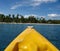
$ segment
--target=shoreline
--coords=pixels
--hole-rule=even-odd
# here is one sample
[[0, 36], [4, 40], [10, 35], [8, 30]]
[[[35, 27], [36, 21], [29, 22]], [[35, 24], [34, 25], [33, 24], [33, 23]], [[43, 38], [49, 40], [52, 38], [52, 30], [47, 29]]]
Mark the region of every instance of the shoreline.
[[42, 23], [10, 23], [0, 22], [0, 24], [31, 24], [42, 25], [60, 25], [60, 24], [54, 24]]

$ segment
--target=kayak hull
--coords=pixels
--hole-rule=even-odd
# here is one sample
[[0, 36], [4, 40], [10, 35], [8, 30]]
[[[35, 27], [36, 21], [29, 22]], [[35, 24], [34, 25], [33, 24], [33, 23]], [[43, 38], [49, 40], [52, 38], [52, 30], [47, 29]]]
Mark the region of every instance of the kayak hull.
[[27, 28], [20, 34], [10, 43], [4, 51], [60, 51], [51, 43], [43, 36], [34, 29], [29, 27], [30, 28]]

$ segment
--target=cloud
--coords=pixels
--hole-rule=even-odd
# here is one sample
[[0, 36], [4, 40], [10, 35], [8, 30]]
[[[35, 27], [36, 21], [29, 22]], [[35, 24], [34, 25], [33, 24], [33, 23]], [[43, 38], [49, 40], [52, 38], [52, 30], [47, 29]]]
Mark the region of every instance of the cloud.
[[31, 0], [35, 3], [32, 3], [32, 6], [37, 6], [42, 4], [43, 3], [54, 2], [58, 1], [56, 0]]
[[49, 17], [59, 17], [60, 15], [60, 14], [48, 14]]
[[41, 2], [56, 2], [58, 0], [32, 0], [34, 1], [38, 2], [36, 1]]
[[47, 16], [42, 16], [34, 14], [27, 14], [29, 15], [24, 15], [25, 18], [28, 18], [29, 16], [33, 16], [37, 18], [41, 18], [41, 17], [45, 18]]
[[4, 14], [6, 13], [0, 12], [0, 14]]
[[15, 9], [23, 5], [19, 4], [18, 4], [13, 6], [9, 9]]
[[29, 15], [24, 15], [25, 18], [29, 18], [27, 17], [32, 16], [38, 17], [38, 15], [32, 14], [27, 14]]
[[[35, 7], [41, 5], [43, 3], [54, 2], [58, 1], [56, 0], [25, 0], [24, 2], [20, 1], [21, 2], [16, 2], [15, 5], [12, 6], [11, 9], [15, 9], [21, 6], [30, 6]], [[16, 5], [16, 3], [17, 3], [17, 4]]]

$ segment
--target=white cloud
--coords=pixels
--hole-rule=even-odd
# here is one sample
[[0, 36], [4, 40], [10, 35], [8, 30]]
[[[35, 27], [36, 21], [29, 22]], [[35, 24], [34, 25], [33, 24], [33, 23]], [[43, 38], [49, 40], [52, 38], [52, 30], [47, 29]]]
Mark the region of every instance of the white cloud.
[[13, 6], [9, 9], [15, 9], [23, 5], [19, 4], [18, 4]]
[[32, 2], [31, 6], [38, 6], [42, 4], [43, 3], [54, 2], [58, 1], [56, 0], [32, 0]]
[[6, 16], [6, 13], [0, 11], [0, 14], [5, 14]]
[[56, 0], [30, 0], [26, 1], [26, 0], [23, 2], [15, 2], [18, 4], [16, 4], [10, 8], [12, 9], [16, 9], [17, 7], [24, 6], [30, 6], [35, 7], [41, 5], [43, 3], [54, 2], [58, 1]]
[[41, 19], [41, 17], [44, 18], [47, 16], [39, 16]]
[[49, 17], [59, 17], [60, 15], [60, 14], [48, 14]]
[[42, 16], [34, 14], [27, 14], [29, 15], [24, 15], [25, 18], [28, 18], [29, 16], [33, 16], [37, 18], [41, 18], [41, 17], [45, 18], [47, 16]]
[[38, 15], [32, 14], [27, 14], [29, 15], [24, 15], [25, 18], [29, 18], [27, 17], [32, 16], [38, 17]]
[[58, 0], [34, 0], [32, 1], [39, 2], [56, 2]]
[[3, 14], [3, 12], [0, 12], [0, 14]]

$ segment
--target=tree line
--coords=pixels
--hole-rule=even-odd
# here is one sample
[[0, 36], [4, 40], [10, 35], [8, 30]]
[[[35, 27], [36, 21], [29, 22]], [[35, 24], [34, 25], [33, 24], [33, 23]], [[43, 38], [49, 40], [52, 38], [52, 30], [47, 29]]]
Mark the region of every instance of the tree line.
[[52, 19], [46, 20], [46, 19], [42, 17], [40, 18], [36, 18], [38, 17], [32, 16], [26, 17], [26, 18], [22, 15], [16, 14], [18, 15], [11, 14], [13, 15], [9, 14], [9, 15], [0, 14], [0, 22], [13, 23], [42, 23], [55, 24], [60, 24], [60, 20], [50, 20]]

